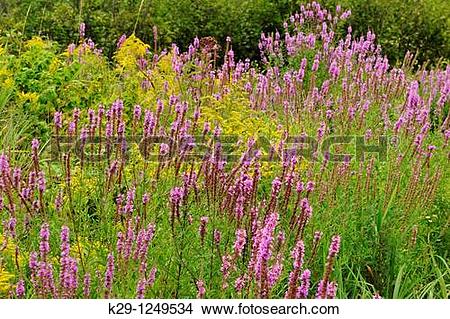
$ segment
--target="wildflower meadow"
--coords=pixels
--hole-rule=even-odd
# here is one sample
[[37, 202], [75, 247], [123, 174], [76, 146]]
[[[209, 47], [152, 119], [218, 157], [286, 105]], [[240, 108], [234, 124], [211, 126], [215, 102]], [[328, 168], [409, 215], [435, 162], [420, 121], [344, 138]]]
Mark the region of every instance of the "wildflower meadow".
[[345, 37], [336, 31], [351, 17], [351, 11], [339, 5], [330, 10], [313, 1], [299, 6], [277, 31], [260, 34], [258, 58], [248, 59], [235, 57], [233, 33], [221, 45], [214, 37], [195, 37], [185, 51], [176, 45], [160, 47], [157, 28], [148, 31], [155, 41], [146, 44], [133, 33], [118, 35], [112, 58], [105, 55], [89, 34], [89, 21], [81, 22], [71, 44], [61, 49], [55, 42], [36, 36], [12, 50], [9, 42], [0, 43], [0, 288], [0, 298], [290, 298], [434, 298], [447, 299], [450, 295], [450, 68], [445, 57], [433, 65], [415, 63], [415, 53], [407, 53], [401, 61], [389, 61], [372, 30], [358, 37], [348, 25]]

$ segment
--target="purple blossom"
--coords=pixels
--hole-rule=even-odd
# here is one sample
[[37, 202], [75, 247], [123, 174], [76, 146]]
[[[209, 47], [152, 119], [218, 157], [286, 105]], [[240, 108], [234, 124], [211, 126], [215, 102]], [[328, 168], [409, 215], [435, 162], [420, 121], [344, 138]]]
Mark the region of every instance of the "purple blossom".
[[213, 234], [214, 243], [217, 245], [219, 245], [221, 240], [221, 233], [218, 229], [214, 229]]
[[200, 219], [199, 233], [202, 245], [203, 245], [205, 236], [206, 234], [206, 226], [209, 220], [210, 219], [206, 216], [202, 216]]
[[238, 292], [238, 293], [242, 291], [245, 285], [246, 279], [245, 275], [241, 276], [240, 276], [236, 279], [234, 287], [235, 287], [236, 292]]
[[222, 288], [224, 289], [228, 287], [227, 279], [228, 279], [232, 265], [231, 261], [232, 259], [230, 255], [223, 255], [222, 258], [222, 264], [220, 270], [222, 272], [223, 280]]
[[85, 24], [83, 21], [81, 24], [80, 22], [79, 29], [79, 34], [80, 38], [84, 38], [85, 36]]
[[339, 252], [340, 246], [340, 236], [337, 235], [332, 237], [332, 240], [330, 245], [328, 254], [328, 258], [334, 258], [337, 254]]
[[147, 205], [150, 200], [150, 195], [148, 193], [144, 193], [142, 197], [142, 203], [143, 205]]
[[38, 190], [42, 193], [46, 190], [46, 182], [45, 175], [43, 171], [39, 171], [38, 174], [37, 182], [38, 186]]
[[136, 298], [139, 299], [143, 299], [145, 294], [146, 286], [147, 282], [145, 278], [139, 280], [136, 291]]
[[298, 240], [294, 248], [291, 253], [291, 255], [294, 260], [293, 264], [294, 268], [295, 269], [299, 269], [302, 267], [305, 250], [303, 241], [302, 240]]
[[157, 268], [155, 267], [153, 267], [150, 272], [149, 276], [148, 277], [147, 285], [150, 287], [152, 287], [155, 281], [157, 270]]
[[108, 256], [107, 261], [107, 265], [105, 273], [104, 283], [105, 291], [105, 298], [109, 298], [112, 290], [112, 286], [114, 277], [114, 269], [115, 271], [114, 264], [114, 257], [112, 253], [111, 252]]
[[236, 232], [236, 239], [234, 245], [234, 252], [236, 256], [241, 256], [246, 242], [246, 235], [247, 237], [246, 230], [244, 229], [237, 229]]
[[167, 155], [169, 152], [169, 145], [165, 144], [166, 143], [161, 143], [160, 148], [160, 155], [163, 156]]
[[61, 257], [68, 257], [70, 252], [69, 232], [69, 228], [66, 226], [62, 226], [61, 231], [60, 237], [61, 239]]
[[62, 192], [59, 192], [56, 198], [55, 199], [55, 209], [57, 212], [61, 212], [63, 204], [63, 196]]
[[206, 291], [203, 280], [198, 280], [196, 283], [197, 288], [198, 292], [197, 297], [199, 299], [203, 299], [205, 295]]
[[41, 228], [40, 233], [40, 245], [39, 247], [41, 259], [45, 261], [47, 256], [50, 251], [49, 240], [50, 234], [49, 227], [48, 223], [44, 223]]
[[255, 272], [258, 278], [259, 278], [264, 267], [267, 267], [267, 263], [272, 253], [271, 248], [273, 240], [273, 233], [277, 225], [278, 221], [278, 217], [279, 217], [277, 213], [273, 213], [268, 216], [264, 227], [261, 231], [261, 237], [259, 241], [259, 245], [257, 253], [257, 257], [255, 265]]
[[305, 269], [307, 270], [304, 270], [300, 277], [301, 281], [301, 285], [302, 286], [298, 287], [296, 294], [296, 298], [299, 299], [307, 298], [309, 293], [310, 284], [311, 272], [309, 269]]
[[281, 256], [278, 256], [275, 263], [271, 268], [268, 274], [268, 284], [270, 288], [272, 288], [278, 280], [280, 277], [283, 269], [283, 265]]
[[20, 279], [17, 284], [16, 289], [16, 294], [17, 298], [24, 298], [25, 294], [25, 287], [24, 280], [22, 279]]
[[170, 192], [170, 202], [176, 206], [179, 206], [183, 197], [184, 192], [182, 188], [178, 187], [174, 187]]
[[57, 111], [57, 112], [54, 113], [54, 123], [56, 128], [61, 129], [62, 127], [62, 113]]
[[307, 192], [311, 192], [313, 191], [315, 187], [315, 183], [312, 181], [308, 181], [306, 185], [306, 190]]
[[90, 294], [91, 278], [90, 274], [88, 273], [87, 272], [84, 276], [83, 283], [83, 297], [85, 298], [89, 298]]
[[119, 39], [117, 43], [117, 48], [121, 48], [124, 43], [125, 42], [127, 38], [125, 34], [122, 34]]

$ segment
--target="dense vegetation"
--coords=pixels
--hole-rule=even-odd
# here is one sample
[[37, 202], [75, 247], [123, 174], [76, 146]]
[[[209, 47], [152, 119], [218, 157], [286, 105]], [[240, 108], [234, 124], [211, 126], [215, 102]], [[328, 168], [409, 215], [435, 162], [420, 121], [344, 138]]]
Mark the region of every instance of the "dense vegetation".
[[[215, 40], [195, 37], [184, 52], [175, 45], [165, 49], [161, 42], [143, 41], [133, 34], [124, 36], [110, 28], [107, 40], [114, 52], [108, 57], [93, 40], [95, 13], [75, 30], [68, 14], [52, 15], [54, 32], [66, 24], [72, 42], [63, 50], [66, 34], [60, 44], [37, 37], [26, 40], [12, 36], [0, 41], [0, 266], [0, 296], [15, 298], [128, 298], [141, 297], [236, 298], [449, 298], [450, 287], [449, 247], [450, 197], [450, 67], [438, 63], [434, 68], [415, 68], [413, 55], [407, 55], [397, 67], [386, 59], [372, 31], [357, 37], [349, 27], [343, 36], [337, 31], [347, 27], [351, 14], [339, 6], [330, 11], [314, 3], [302, 6], [281, 25], [282, 32], [258, 35], [258, 61], [235, 58], [236, 35], [222, 43], [223, 57], [219, 57]], [[146, 33], [135, 19], [126, 19], [137, 25], [135, 34]], [[342, 141], [329, 149], [325, 146], [335, 137]], [[77, 5], [71, 2], [54, 2], [55, 7]], [[378, 144], [376, 151], [363, 148]]]
[[[291, 12], [296, 11], [302, 0], [254, 0], [250, 1], [232, 0], [162, 0], [158, 1], [140, 0], [117, 1], [112, 0], [7, 0], [0, 3], [0, 33], [11, 45], [20, 47], [23, 40], [38, 35], [46, 37], [58, 43], [64, 47], [77, 38], [79, 24], [84, 21], [89, 35], [110, 58], [115, 51], [117, 38], [122, 34], [129, 34], [133, 32], [146, 43], [154, 43], [153, 29], [155, 25], [158, 29], [158, 41], [164, 48], [174, 42], [185, 51], [194, 37], [213, 36], [224, 48], [226, 36], [233, 36], [233, 48], [237, 58], [260, 58], [257, 46], [261, 33], [282, 30], [282, 24]], [[382, 45], [383, 51], [393, 63], [402, 60], [407, 51], [418, 52], [417, 59], [421, 64], [429, 60], [435, 64], [441, 57], [450, 58], [450, 8], [446, 0], [346, 0], [338, 2], [344, 7], [352, 10], [352, 15], [348, 21], [335, 31], [345, 37], [348, 25], [352, 25], [356, 36], [365, 35], [370, 28], [377, 36], [376, 42]], [[335, 0], [320, 1], [329, 9], [333, 8], [339, 3]]]

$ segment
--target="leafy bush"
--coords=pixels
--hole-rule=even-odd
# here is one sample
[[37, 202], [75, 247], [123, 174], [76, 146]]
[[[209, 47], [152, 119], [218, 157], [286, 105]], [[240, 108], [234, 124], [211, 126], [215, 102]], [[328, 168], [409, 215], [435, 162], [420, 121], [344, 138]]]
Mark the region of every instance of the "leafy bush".
[[[72, 1], [64, 0], [10, 0], [0, 5], [0, 35], [7, 36], [9, 41], [14, 41], [17, 47], [21, 42], [13, 39], [17, 37], [30, 38], [35, 35], [44, 35], [64, 46], [78, 39], [78, 24], [83, 21], [86, 23], [87, 34], [111, 57], [116, 47], [116, 41], [122, 33], [129, 35], [133, 32], [146, 43], [154, 43], [152, 27], [157, 26], [159, 31], [158, 40], [161, 46], [166, 47], [175, 41], [182, 49], [186, 49], [191, 40], [196, 36], [213, 36], [224, 46], [226, 37], [231, 36], [234, 40], [233, 50], [238, 58], [258, 58], [257, 46], [261, 32], [270, 32], [282, 29], [282, 24], [288, 13], [298, 11], [300, 4], [306, 1], [270, 0], [241, 1], [237, 0], [164, 0], [160, 1], [138, 0], [119, 1], [109, 0]], [[419, 49], [418, 57], [419, 63], [428, 60], [437, 61], [441, 57], [450, 57], [450, 10], [445, 0], [345, 0], [340, 2], [343, 6], [352, 10], [351, 24], [356, 34], [363, 35], [370, 29], [378, 35], [378, 43], [382, 45], [385, 53], [393, 61], [402, 59], [407, 50], [415, 52]], [[321, 3], [330, 8], [337, 4], [337, 0], [322, 0]], [[341, 32], [345, 34], [347, 29], [343, 28]]]
[[418, 53], [417, 60], [422, 63], [428, 60], [437, 61], [442, 57], [446, 58], [450, 57], [450, 8], [447, 1], [443, 0], [349, 0], [347, 6], [351, 8], [352, 12], [349, 22], [356, 34], [363, 35], [369, 29], [374, 31], [378, 38], [377, 42], [381, 45], [385, 54], [393, 61], [402, 60], [407, 51]]

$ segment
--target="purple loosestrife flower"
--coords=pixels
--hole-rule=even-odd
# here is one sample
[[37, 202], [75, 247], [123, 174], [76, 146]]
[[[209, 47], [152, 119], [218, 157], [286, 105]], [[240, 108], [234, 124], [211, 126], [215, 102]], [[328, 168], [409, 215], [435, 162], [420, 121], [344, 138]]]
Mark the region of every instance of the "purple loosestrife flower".
[[271, 197], [269, 207], [269, 212], [273, 212], [275, 209], [276, 205], [277, 197], [281, 189], [282, 183], [281, 179], [277, 177], [272, 181], [272, 184]]
[[239, 221], [243, 216], [244, 212], [244, 202], [245, 198], [243, 195], [239, 195], [236, 201], [236, 205], [235, 210], [236, 219]]
[[255, 266], [255, 272], [258, 279], [260, 279], [263, 271], [266, 271], [267, 263], [272, 254], [271, 249], [274, 234], [273, 233], [277, 225], [278, 221], [278, 217], [279, 217], [277, 213], [271, 213], [267, 219], [264, 227], [261, 231], [261, 236], [259, 242], [256, 261]]
[[33, 287], [36, 291], [38, 288], [37, 278], [38, 266], [38, 253], [36, 252], [31, 252], [30, 254], [28, 266], [29, 266], [31, 274], [31, 282], [33, 286]]
[[222, 258], [222, 264], [220, 270], [222, 272], [223, 280], [222, 285], [222, 289], [226, 289], [228, 286], [228, 278], [230, 274], [230, 271], [232, 267], [232, 257], [229, 255], [223, 255]]
[[158, 97], [157, 102], [157, 114], [161, 114], [164, 109], [164, 102], [160, 99]]
[[316, 298], [320, 299], [324, 299], [328, 297], [327, 293], [329, 281], [329, 278], [331, 274], [334, 260], [340, 249], [340, 236], [336, 235], [332, 237], [332, 238], [328, 253], [326, 266], [323, 278], [320, 283], [317, 291]]
[[135, 239], [135, 235], [133, 227], [131, 222], [129, 222], [127, 231], [126, 236], [123, 253], [123, 258], [126, 260], [128, 260], [131, 254], [133, 244]]
[[148, 63], [147, 60], [143, 58], [139, 58], [137, 61], [137, 63], [139, 70], [144, 71], [145, 73], [147, 66]]
[[165, 144], [166, 143], [161, 143], [160, 148], [160, 155], [163, 156], [167, 155], [169, 152], [169, 145]]
[[150, 272], [149, 277], [148, 275], [147, 285], [150, 287], [152, 287], [155, 281], [157, 270], [157, 268], [155, 267], [153, 267]]
[[204, 240], [206, 233], [206, 227], [209, 220], [210, 219], [206, 216], [202, 216], [200, 220], [199, 233], [202, 245], [204, 244]]
[[16, 226], [17, 222], [16, 218], [12, 217], [11, 217], [8, 222], [6, 226], [7, 226], [6, 229], [9, 234], [12, 238], [15, 238], [16, 236]]
[[147, 137], [151, 136], [152, 133], [155, 125], [155, 118], [153, 114], [150, 110], [145, 110], [144, 119], [144, 133], [145, 137]]
[[61, 241], [61, 257], [68, 257], [70, 253], [70, 249], [69, 232], [69, 228], [66, 226], [62, 226], [61, 231], [60, 237]]
[[137, 285], [136, 292], [136, 298], [139, 299], [143, 299], [145, 295], [145, 293], [147, 281], [144, 277], [143, 279], [140, 279]]
[[135, 250], [134, 259], [137, 260], [138, 258], [142, 261], [144, 261], [147, 255], [148, 248], [149, 244], [153, 238], [155, 230], [155, 225], [153, 224], [149, 224], [146, 229], [142, 229], [138, 234], [136, 242], [136, 246]]
[[88, 112], [89, 124], [91, 131], [91, 135], [94, 130], [95, 130], [97, 123], [95, 112], [93, 109], [89, 109]]
[[48, 263], [44, 261], [42, 261], [38, 263], [37, 277], [39, 279], [38, 290], [41, 298], [47, 297], [52, 294], [54, 298], [55, 296], [55, 290], [53, 274], [53, 270], [52, 266]]
[[397, 135], [398, 133], [405, 122], [405, 120], [403, 116], [401, 116], [394, 125], [394, 131]]
[[[10, 168], [9, 161], [7, 156], [3, 154], [0, 154], [0, 174], [8, 176], [10, 173]], [[4, 182], [3, 181], [1, 178], [0, 181]]]
[[333, 258], [336, 256], [340, 249], [340, 236], [336, 236], [338, 235], [334, 236], [333, 237], [329, 248], [328, 259]]
[[79, 29], [79, 34], [80, 38], [84, 38], [85, 36], [85, 24], [83, 21], [81, 24], [80, 22]]
[[72, 44], [69, 44], [67, 49], [69, 56], [72, 56], [74, 52], [76, 45], [74, 43], [70, 43]]
[[314, 246], [317, 245], [321, 238], [323, 234], [323, 233], [319, 231], [315, 231], [313, 239], [313, 244]]
[[202, 133], [204, 136], [210, 132], [210, 124], [209, 122], [205, 122], [203, 127], [203, 131]]
[[136, 124], [140, 119], [142, 112], [141, 107], [140, 105], [136, 105], [134, 106], [133, 115], [133, 120], [135, 123]]
[[234, 245], [234, 252], [236, 257], [242, 255], [242, 252], [244, 248], [246, 241], [247, 234], [245, 229], [237, 229], [236, 232], [236, 239]]
[[107, 139], [111, 138], [113, 135], [113, 126], [111, 122], [109, 121], [107, 121], [105, 129], [105, 135]]
[[199, 299], [203, 299], [205, 295], [206, 291], [203, 280], [199, 280], [196, 282], [197, 290], [198, 290], [197, 297]]
[[296, 244], [293, 250], [292, 249], [291, 255], [294, 260], [293, 265], [294, 269], [299, 269], [302, 267], [304, 255], [305, 250], [303, 241], [301, 240], [299, 240]]
[[75, 122], [71, 121], [70, 123], [69, 121], [68, 129], [68, 133], [70, 136], [74, 136], [75, 134], [76, 126]]
[[277, 176], [272, 182], [272, 196], [277, 196], [281, 188], [282, 182]]
[[179, 217], [179, 210], [181, 203], [182, 200], [184, 196], [184, 191], [182, 188], [178, 187], [174, 187], [170, 192], [170, 201], [172, 204], [172, 214], [171, 218], [172, 228], [174, 221], [175, 217]]
[[319, 141], [322, 139], [326, 131], [326, 126], [325, 122], [322, 122], [320, 125], [320, 126], [317, 131], [317, 137]]
[[437, 148], [437, 147], [433, 145], [429, 145], [428, 148], [427, 155], [426, 153], [427, 158], [431, 158], [433, 153]]
[[45, 261], [50, 250], [49, 241], [50, 234], [49, 227], [48, 223], [44, 223], [41, 228], [40, 233], [40, 247], [39, 245], [40, 255], [41, 259]]
[[40, 143], [39, 142], [37, 139], [33, 139], [32, 142], [32, 153], [33, 161], [38, 161], [38, 155]]
[[89, 273], [87, 273], [84, 275], [83, 284], [83, 297], [87, 299], [90, 295], [91, 277]]
[[293, 269], [290, 273], [289, 277], [288, 290], [286, 291], [285, 298], [290, 299], [295, 298], [297, 290], [297, 284], [301, 269], [303, 264], [304, 254], [305, 250], [303, 240], [298, 240], [294, 248], [291, 253], [291, 255], [294, 261], [293, 264]]
[[150, 199], [150, 195], [148, 193], [144, 193], [142, 197], [142, 203], [143, 205], [147, 205], [149, 203]]
[[335, 282], [329, 282], [327, 286], [327, 290], [326, 295], [327, 293], [327, 299], [334, 299], [336, 297], [337, 285]]
[[57, 112], [54, 113], [54, 122], [55, 126], [57, 129], [61, 129], [62, 127], [62, 113], [57, 111]]
[[68, 258], [69, 260], [69, 267], [67, 271], [67, 281], [68, 297], [73, 298], [75, 294], [78, 287], [78, 264], [75, 258]]
[[308, 181], [306, 185], [306, 191], [309, 193], [313, 191], [315, 187], [315, 185], [313, 181]]
[[309, 203], [308, 199], [307, 198], [303, 198], [300, 202], [301, 210], [300, 223], [301, 221], [300, 227], [304, 228], [310, 219], [312, 215], [312, 207]]
[[365, 134], [364, 139], [366, 142], [371, 138], [373, 134], [372, 135], [372, 131], [371, 129], [367, 129]]
[[111, 252], [108, 256], [107, 260], [107, 264], [106, 268], [104, 281], [105, 293], [105, 298], [109, 298], [111, 294], [114, 276], [114, 269], [115, 271], [114, 264], [114, 257], [112, 253]]
[[88, 135], [88, 130], [84, 127], [81, 129], [80, 136], [81, 145], [84, 146], [86, 143]]
[[117, 213], [120, 214], [124, 213], [123, 212], [123, 205], [122, 207], [123, 201], [123, 194], [119, 194], [118, 196], [117, 194], [116, 201]]
[[247, 276], [243, 275], [241, 276], [240, 276], [236, 279], [234, 287], [235, 287], [236, 292], [241, 292], [245, 286], [246, 281], [246, 277]]
[[127, 197], [126, 204], [124, 208], [124, 213], [127, 214], [131, 214], [134, 210], [134, 202], [136, 190], [134, 187], [127, 192]]
[[119, 231], [117, 234], [117, 236], [116, 249], [119, 256], [121, 256], [123, 254], [124, 246], [124, 237], [123, 233]]
[[215, 244], [218, 245], [220, 244], [221, 240], [221, 233], [218, 229], [214, 229], [213, 234], [213, 239]]
[[296, 299], [303, 299], [308, 297], [310, 285], [311, 272], [309, 269], [305, 269], [307, 270], [304, 270], [300, 277], [301, 281], [301, 285], [302, 286], [298, 287], [296, 294]]
[[424, 137], [425, 136], [421, 133], [417, 134], [414, 140], [414, 145], [416, 146], [416, 150], [420, 148], [422, 144]]
[[214, 129], [214, 137], [217, 138], [221, 135], [221, 129], [219, 125], [216, 125]]
[[55, 199], [55, 209], [59, 214], [62, 210], [63, 202], [63, 196], [62, 192], [59, 192], [56, 198]]
[[119, 39], [117, 43], [117, 48], [121, 48], [125, 41], [126, 41], [127, 37], [125, 34], [122, 34]]
[[24, 298], [25, 294], [25, 287], [24, 280], [22, 279], [20, 279], [17, 284], [16, 289], [16, 294], [17, 298], [21, 299]]
[[268, 274], [268, 285], [271, 289], [273, 287], [280, 277], [281, 274], [283, 269], [283, 261], [281, 255], [278, 255], [275, 263], [271, 268]]
[[304, 183], [301, 181], [299, 181], [296, 186], [296, 191], [299, 193], [303, 192], [305, 189]]
[[46, 182], [45, 175], [43, 171], [39, 171], [37, 180], [38, 188], [39, 192], [44, 193], [46, 189]]

